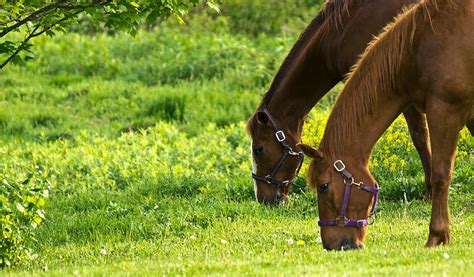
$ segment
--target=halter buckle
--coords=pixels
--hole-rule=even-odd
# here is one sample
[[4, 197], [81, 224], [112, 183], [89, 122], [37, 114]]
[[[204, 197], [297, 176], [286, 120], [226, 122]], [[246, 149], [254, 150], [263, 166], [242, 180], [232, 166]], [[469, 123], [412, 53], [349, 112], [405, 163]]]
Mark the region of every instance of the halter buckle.
[[334, 162], [334, 166], [337, 171], [340, 172], [344, 171], [346, 167], [345, 168], [345, 164], [340, 160], [338, 160]]
[[285, 134], [282, 132], [284, 131], [278, 130], [275, 134], [276, 137], [279, 142], [283, 142], [286, 138]]
[[335, 223], [336, 221], [336, 226], [343, 227], [345, 227], [347, 218], [343, 216], [340, 216], [336, 218]]

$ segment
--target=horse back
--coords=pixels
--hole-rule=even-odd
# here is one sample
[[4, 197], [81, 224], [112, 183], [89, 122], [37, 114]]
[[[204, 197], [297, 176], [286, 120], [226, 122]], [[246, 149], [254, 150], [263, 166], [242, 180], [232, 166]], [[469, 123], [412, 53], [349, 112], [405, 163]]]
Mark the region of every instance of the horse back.
[[473, 1], [467, 1], [465, 8], [455, 11], [442, 11], [427, 24], [420, 26], [417, 32], [420, 36], [419, 40], [415, 43], [416, 62], [419, 84], [421, 93], [426, 94], [421, 97], [428, 100], [434, 97], [466, 109], [468, 118], [472, 117], [472, 109], [474, 101], [474, 12]]
[[393, 21], [396, 16], [404, 9], [420, 1], [421, 0], [376, 0], [374, 1], [368, 1], [363, 5], [359, 4], [355, 5], [350, 11], [350, 16], [346, 22], [344, 22], [342, 27], [336, 27], [341, 29], [332, 31], [333, 36], [326, 38], [327, 47], [329, 62], [340, 77], [345, 76], [356, 62], [359, 57], [364, 51], [368, 43], [383, 30], [384, 26]]

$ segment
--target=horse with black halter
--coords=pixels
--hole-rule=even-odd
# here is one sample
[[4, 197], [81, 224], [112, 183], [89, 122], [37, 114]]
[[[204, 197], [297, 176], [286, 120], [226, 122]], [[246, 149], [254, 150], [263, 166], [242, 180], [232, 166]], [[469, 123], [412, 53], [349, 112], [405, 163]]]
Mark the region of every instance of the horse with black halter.
[[[305, 118], [314, 105], [336, 84], [341, 81], [372, 38], [405, 7], [419, 1], [415, 0], [332, 0], [327, 2], [320, 13], [309, 25], [295, 44], [283, 63], [257, 110], [248, 121], [247, 129], [252, 139], [253, 177], [255, 184], [255, 194], [258, 201], [268, 203], [286, 201], [290, 187], [297, 174], [303, 159], [296, 144], [301, 142], [301, 134]], [[428, 143], [428, 135], [425, 116], [412, 107], [408, 107], [404, 112], [413, 141], [420, 155], [426, 176], [430, 175], [431, 152]], [[426, 179], [426, 198], [431, 198], [430, 178]]]
[[326, 249], [361, 248], [367, 233], [367, 219], [375, 207], [379, 186], [368, 167], [372, 148], [383, 133], [402, 111], [411, 106], [426, 114], [429, 128], [432, 153], [431, 174], [427, 176], [432, 183], [432, 209], [427, 248], [449, 243], [450, 236], [448, 196], [459, 133], [463, 127], [474, 119], [474, 0], [425, 0], [402, 14], [379, 35], [369, 46], [351, 74], [330, 115], [319, 149], [302, 144], [298, 146], [312, 159], [308, 173], [308, 183], [317, 190], [322, 242]]

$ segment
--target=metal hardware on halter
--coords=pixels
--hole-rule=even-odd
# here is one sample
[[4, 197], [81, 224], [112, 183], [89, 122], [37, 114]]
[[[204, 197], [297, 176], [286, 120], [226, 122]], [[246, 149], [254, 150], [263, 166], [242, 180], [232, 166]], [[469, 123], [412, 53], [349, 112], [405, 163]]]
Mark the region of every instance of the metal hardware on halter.
[[351, 184], [355, 186], [360, 190], [362, 189], [363, 182], [362, 184], [362, 182], [358, 183], [354, 182], [353, 178], [352, 180], [352, 183]]
[[[283, 155], [273, 168], [269, 175], [263, 176], [252, 173], [252, 177], [253, 179], [265, 182], [269, 184], [272, 184], [278, 187], [286, 187], [295, 180], [302, 166], [304, 160], [304, 156], [303, 152], [296, 152], [285, 142], [286, 138], [284, 133], [278, 126], [275, 120], [266, 107], [264, 107], [263, 112], [267, 115], [270, 122], [272, 126], [275, 131], [275, 136], [277, 140], [283, 148]], [[288, 155], [297, 157], [300, 159], [298, 169], [297, 169], [293, 179], [283, 180], [279, 180], [273, 179], [274, 175], [276, 174], [288, 156]]]
[[275, 135], [277, 139], [279, 142], [283, 142], [286, 138], [285, 133], [284, 135], [283, 131], [280, 130], [276, 132]]
[[270, 175], [268, 175], [264, 177], [265, 181], [269, 184], [271, 184], [277, 182], [278, 182], [278, 186], [285, 186], [291, 181], [289, 180], [277, 181], [273, 179], [272, 179]]
[[344, 171], [346, 167], [345, 168], [345, 164], [340, 160], [338, 160], [334, 162], [334, 166], [337, 171], [340, 172]]
[[287, 152], [289, 155], [296, 156], [300, 156], [301, 154], [301, 152], [295, 152], [289, 147], [287, 148]]
[[344, 227], [348, 219], [346, 217], [342, 217], [340, 216], [338, 217], [337, 217], [335, 221], [336, 221], [337, 226]]
[[360, 189], [360, 185], [359, 183], [355, 183], [354, 180], [354, 178], [352, 177], [348, 177], [350, 178], [345, 177], [344, 180], [344, 184], [347, 185], [355, 185], [359, 187]]

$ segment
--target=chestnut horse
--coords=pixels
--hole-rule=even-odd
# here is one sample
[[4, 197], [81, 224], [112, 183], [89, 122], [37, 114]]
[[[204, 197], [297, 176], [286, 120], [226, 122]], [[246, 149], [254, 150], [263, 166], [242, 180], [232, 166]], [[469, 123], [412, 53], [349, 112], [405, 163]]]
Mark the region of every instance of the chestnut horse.
[[448, 194], [459, 133], [462, 128], [474, 119], [474, 0], [426, 0], [404, 12], [371, 43], [350, 75], [345, 87], [339, 96], [330, 116], [318, 150], [306, 145], [299, 145], [312, 160], [308, 172], [309, 184], [317, 190], [322, 242], [326, 249], [361, 248], [367, 232], [367, 218], [374, 209], [377, 201], [378, 186], [368, 167], [372, 147], [387, 128], [406, 107], [413, 105], [418, 110], [426, 114], [429, 128], [432, 156], [431, 164], [432, 208], [429, 236], [425, 246], [430, 247], [449, 243], [450, 233], [448, 203]]
[[[301, 134], [305, 118], [313, 106], [336, 84], [343, 79], [371, 39], [407, 5], [419, 2], [415, 0], [332, 0], [327, 2], [321, 12], [308, 26], [287, 56], [257, 110], [248, 121], [247, 129], [252, 139], [253, 176], [255, 183], [255, 196], [259, 202], [270, 202], [285, 201], [296, 171], [302, 163], [303, 157], [295, 145], [301, 141]], [[420, 155], [426, 176], [430, 175], [431, 152], [428, 143], [428, 135], [425, 116], [411, 107], [404, 112], [414, 144]], [[430, 199], [431, 187], [429, 179], [424, 179], [427, 188], [425, 197]]]

